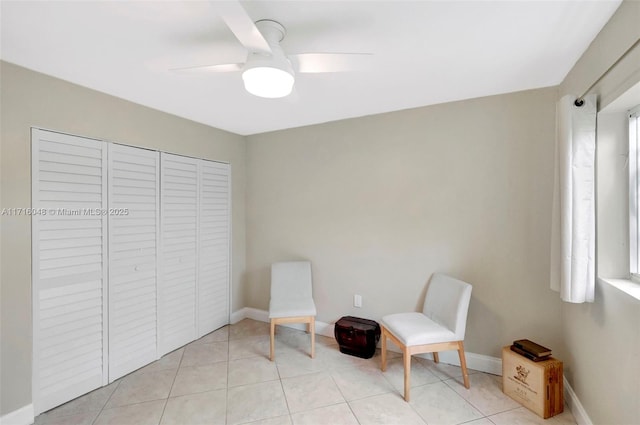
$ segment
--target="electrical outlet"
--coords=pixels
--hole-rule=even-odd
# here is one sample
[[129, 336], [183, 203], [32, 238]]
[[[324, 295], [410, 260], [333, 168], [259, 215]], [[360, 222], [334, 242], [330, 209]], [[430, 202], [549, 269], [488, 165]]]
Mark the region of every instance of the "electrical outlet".
[[362, 296], [357, 294], [355, 295], [354, 296], [354, 307], [360, 308], [361, 306], [362, 308]]

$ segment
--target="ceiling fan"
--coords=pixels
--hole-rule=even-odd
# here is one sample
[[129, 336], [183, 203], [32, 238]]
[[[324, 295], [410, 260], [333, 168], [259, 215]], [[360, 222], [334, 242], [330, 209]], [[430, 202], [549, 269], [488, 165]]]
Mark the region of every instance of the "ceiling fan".
[[227, 63], [174, 69], [174, 71], [182, 71], [241, 72], [245, 89], [253, 95], [268, 98], [278, 98], [287, 96], [292, 92], [296, 73], [311, 73], [344, 72], [362, 68], [363, 60], [372, 55], [368, 53], [313, 53], [285, 54], [280, 44], [286, 34], [284, 26], [273, 20], [265, 19], [254, 22], [238, 1], [214, 1], [210, 2], [235, 36], [249, 52], [245, 63]]

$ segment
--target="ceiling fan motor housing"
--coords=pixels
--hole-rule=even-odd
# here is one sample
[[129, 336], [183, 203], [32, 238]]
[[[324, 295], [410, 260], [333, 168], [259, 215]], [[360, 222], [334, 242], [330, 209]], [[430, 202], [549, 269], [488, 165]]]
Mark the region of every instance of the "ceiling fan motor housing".
[[273, 41], [277, 43], [281, 42], [284, 38], [286, 34], [286, 31], [283, 25], [276, 21], [267, 19], [254, 22], [256, 26], [260, 32], [269, 44]]

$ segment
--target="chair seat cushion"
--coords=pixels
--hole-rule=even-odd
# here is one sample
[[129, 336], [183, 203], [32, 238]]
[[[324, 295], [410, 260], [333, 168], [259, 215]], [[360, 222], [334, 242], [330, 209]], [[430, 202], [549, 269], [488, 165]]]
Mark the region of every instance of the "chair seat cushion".
[[408, 313], [401, 313], [384, 316], [381, 321], [383, 326], [401, 341], [406, 346], [412, 346], [454, 341], [458, 340], [454, 332], [430, 319], [422, 313], [414, 312]]
[[298, 299], [272, 299], [270, 300], [269, 313], [269, 318], [293, 317], [302, 316], [316, 316], [316, 308], [313, 300], [308, 298]]

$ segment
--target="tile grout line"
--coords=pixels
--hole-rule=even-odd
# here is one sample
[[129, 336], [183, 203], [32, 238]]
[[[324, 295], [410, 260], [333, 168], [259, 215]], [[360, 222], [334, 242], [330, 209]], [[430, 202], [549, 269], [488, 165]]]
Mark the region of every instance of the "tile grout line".
[[94, 425], [115, 393], [119, 387], [122, 381], [121, 377], [120, 379], [117, 380], [117, 383], [114, 389], [109, 396], [96, 416], [90, 424]]
[[[440, 379], [440, 383], [444, 385], [454, 393], [452, 394], [459, 398], [458, 399], [467, 404], [478, 412], [481, 416], [480, 418], [472, 419], [468, 421], [463, 422], [459, 425], [481, 419], [489, 419], [489, 415], [487, 415], [478, 408], [472, 403], [461, 395], [445, 382], [448, 381], [455, 381], [455, 378], [451, 377], [444, 379], [434, 374], [434, 375]], [[421, 385], [414, 388], [420, 388], [429, 385], [438, 384], [435, 382], [433, 383], [429, 383]], [[416, 411], [418, 414], [420, 413]], [[426, 421], [427, 420], [423, 418]]]
[[450, 388], [455, 394], [461, 398], [471, 406], [475, 409], [482, 414], [482, 418], [488, 419], [488, 415], [484, 413], [481, 409], [469, 400], [465, 398], [455, 390], [452, 386], [447, 383], [449, 381], [455, 381], [455, 378], [450, 378], [446, 380], [441, 381]]
[[457, 382], [454, 378], [450, 378], [445, 381], [443, 381], [450, 389], [454, 391], [454, 393], [460, 397], [479, 412], [483, 415], [483, 418], [488, 420], [493, 423], [490, 418], [490, 417], [506, 412], [518, 409], [523, 406], [518, 406], [497, 412], [489, 414], [485, 414], [481, 409], [469, 400], [468, 400], [458, 393], [451, 385], [447, 384], [448, 381], [452, 381]]
[[361, 423], [356, 414], [353, 410], [349, 400], [348, 401], [340, 387], [335, 380], [332, 373], [329, 373], [329, 375], [333, 381], [335, 386], [337, 387], [343, 398], [345, 403], [349, 409], [352, 415], [355, 419], [358, 424], [361, 425]]
[[186, 352], [186, 347], [189, 344], [185, 345], [177, 368], [173, 380], [166, 398], [165, 397], [165, 401], [158, 423], [158, 425], [162, 422], [168, 401], [168, 400], [170, 396], [174, 385], [181, 367], [185, 352]]
[[[282, 381], [282, 377], [276, 361], [275, 358], [276, 354], [275, 349], [275, 337], [277, 337], [277, 333], [275, 333], [274, 336], [274, 358], [273, 363], [275, 364], [278, 375], [279, 380], [282, 391], [287, 409], [290, 422], [291, 423], [293, 422], [291, 410], [287, 396], [285, 391], [283, 382]], [[270, 334], [269, 332], [269, 336], [270, 338]], [[268, 360], [271, 361], [271, 359]]]

